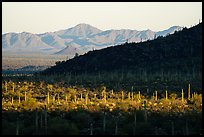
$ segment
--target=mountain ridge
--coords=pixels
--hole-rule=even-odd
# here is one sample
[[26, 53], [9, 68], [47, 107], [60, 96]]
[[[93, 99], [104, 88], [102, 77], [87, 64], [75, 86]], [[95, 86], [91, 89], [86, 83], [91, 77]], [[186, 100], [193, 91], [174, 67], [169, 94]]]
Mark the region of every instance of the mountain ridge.
[[[136, 42], [145, 41], [149, 39], [153, 39], [158, 32], [156, 32], [149, 30], [140, 31], [127, 29], [113, 30], [115, 29], [106, 30], [104, 31], [85, 23], [80, 23], [73, 27], [63, 30], [56, 31], [52, 32], [47, 32], [40, 34], [33, 34], [28, 32], [16, 33], [7, 33], [2, 35], [2, 48], [3, 52], [8, 52], [10, 51], [15, 53], [15, 51], [21, 51], [25, 53], [26, 51], [31, 52], [29, 51], [36, 52], [44, 52], [48, 54], [63, 54], [68, 55], [71, 53], [75, 54], [76, 53], [84, 54], [92, 49], [101, 49], [101, 47], [107, 47], [124, 43], [128, 40], [130, 42]], [[173, 26], [168, 29], [161, 31], [159, 31], [160, 35], [164, 36], [169, 33], [173, 33], [177, 30], [182, 28], [178, 26]], [[71, 50], [67, 51], [67, 46], [74, 45], [80, 45], [80, 47], [74, 47], [79, 50]], [[175, 29], [168, 30], [173, 27]]]
[[160, 36], [153, 40], [149, 40], [144, 42], [136, 43], [135, 42], [129, 43], [127, 42], [120, 45], [105, 48], [101, 50], [91, 51], [83, 55], [76, 57], [65, 62], [58, 63], [58, 65], [52, 67], [47, 69], [40, 74], [53, 75], [51, 74], [82, 73], [97, 73], [118, 71], [119, 70], [123, 72], [126, 71], [136, 71], [137, 73], [141, 73], [145, 72], [150, 73], [166, 73], [173, 72], [178, 74], [180, 73], [183, 75], [189, 74], [197, 72], [201, 73], [202, 67], [202, 23], [188, 29], [186, 28], [173, 34], [169, 35], [165, 37]]

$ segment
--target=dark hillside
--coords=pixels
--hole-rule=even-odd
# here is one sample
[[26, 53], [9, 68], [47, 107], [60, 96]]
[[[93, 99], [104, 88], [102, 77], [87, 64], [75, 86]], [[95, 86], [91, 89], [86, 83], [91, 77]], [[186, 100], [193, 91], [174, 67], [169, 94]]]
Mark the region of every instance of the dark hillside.
[[47, 69], [39, 74], [49, 75], [70, 73], [75, 74], [87, 74], [91, 73], [93, 74], [98, 73], [118, 71], [131, 72], [136, 72], [156, 73], [154, 72], [169, 73], [174, 72], [183, 74], [190, 73], [201, 73], [202, 69], [202, 23], [199, 24], [189, 29], [185, 28], [182, 31], [176, 32], [174, 34], [163, 37], [159, 37], [154, 40], [138, 43], [125, 43], [121, 45], [110, 47], [100, 50], [91, 51], [83, 55], [74, 58], [65, 62], [58, 63], [57, 65]]

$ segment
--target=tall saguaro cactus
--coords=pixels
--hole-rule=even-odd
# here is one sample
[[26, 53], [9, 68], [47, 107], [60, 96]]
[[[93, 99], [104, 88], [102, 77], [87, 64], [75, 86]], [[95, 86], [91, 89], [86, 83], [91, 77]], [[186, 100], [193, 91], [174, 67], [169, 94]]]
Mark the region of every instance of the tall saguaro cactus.
[[75, 104], [77, 102], [77, 98], [75, 94], [74, 99]]
[[86, 95], [85, 101], [86, 99], [86, 106], [88, 103], [88, 92]]
[[184, 102], [184, 92], [182, 88], [182, 102]]
[[49, 104], [50, 100], [49, 99], [49, 92], [48, 90], [47, 100], [47, 104]]
[[124, 91], [122, 91], [122, 102], [124, 99]]
[[12, 91], [14, 94], [15, 85], [14, 81], [12, 84]]
[[158, 98], [157, 95], [157, 91], [155, 91], [155, 98], [156, 102]]
[[59, 104], [60, 104], [59, 93], [57, 94], [58, 96], [57, 95], [58, 103]]
[[27, 98], [27, 95], [26, 97], [27, 92], [25, 90], [25, 96], [24, 97], [26, 102]]
[[52, 100], [54, 104], [55, 100], [55, 95], [54, 95]]
[[114, 95], [113, 88], [111, 91], [111, 95]]
[[128, 92], [128, 100], [130, 100], [130, 92]]
[[168, 100], [168, 93], [166, 89], [166, 100]]
[[190, 85], [189, 83], [188, 92], [188, 100], [190, 100]]
[[65, 101], [67, 104], [67, 94], [65, 97]]
[[19, 95], [19, 105], [21, 103], [20, 92], [19, 93], [18, 97]]
[[106, 92], [105, 90], [103, 94], [104, 96], [104, 101], [106, 104]]
[[132, 104], [134, 99], [133, 91], [131, 94], [132, 100]]
[[198, 98], [197, 97], [197, 93], [195, 92], [193, 93], [194, 97]]
[[83, 99], [82, 93], [81, 92], [81, 102]]
[[12, 96], [11, 101], [12, 106], [14, 101], [14, 100]]

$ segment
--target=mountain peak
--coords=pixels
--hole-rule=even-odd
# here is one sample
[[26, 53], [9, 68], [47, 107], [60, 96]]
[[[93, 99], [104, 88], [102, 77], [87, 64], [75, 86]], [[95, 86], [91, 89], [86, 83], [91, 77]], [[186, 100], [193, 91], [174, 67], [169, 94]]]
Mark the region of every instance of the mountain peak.
[[93, 30], [97, 30], [101, 31], [101, 30], [89, 24], [83, 23], [79, 23], [81, 24], [78, 24], [74, 27], [72, 28], [79, 29], [83, 29], [87, 30], [88, 29]]
[[156, 32], [156, 35], [159, 36], [165, 36], [169, 34], [173, 34], [176, 30], [177, 31], [183, 27], [177, 26], [173, 26], [165, 30]]
[[78, 24], [75, 26], [66, 30], [60, 31], [56, 33], [60, 35], [74, 36], [85, 37], [89, 37], [93, 35], [101, 32], [102, 30], [99, 29], [88, 24], [84, 23], [79, 23], [81, 24]]
[[89, 24], [84, 23], [80, 23], [75, 26], [76, 27], [93, 27]]

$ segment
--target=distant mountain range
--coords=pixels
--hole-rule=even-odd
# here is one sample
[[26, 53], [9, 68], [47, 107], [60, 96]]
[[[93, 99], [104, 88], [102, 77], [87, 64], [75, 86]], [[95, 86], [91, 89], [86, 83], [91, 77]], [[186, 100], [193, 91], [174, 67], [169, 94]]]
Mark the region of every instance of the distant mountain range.
[[132, 42], [139, 42], [153, 39], [159, 36], [165, 36], [173, 33], [178, 30], [182, 30], [180, 26], [173, 26], [166, 30], [155, 32], [148, 29], [143, 31], [132, 30], [128, 29], [114, 30], [113, 29], [104, 31], [90, 25], [82, 23], [77, 25], [74, 27], [63, 30], [52, 32], [48, 32], [41, 34], [34, 34], [26, 32], [18, 33], [7, 33], [2, 35], [2, 51], [5, 53], [19, 53], [17, 54], [31, 53], [56, 54], [74, 56], [75, 53], [82, 54], [94, 49], [100, 49], [115, 45], [117, 45], [127, 42], [125, 41]]
[[196, 79], [201, 78], [202, 70], [202, 22], [195, 26], [188, 29], [183, 27], [182, 31], [178, 31], [171, 35], [164, 37], [159, 37], [153, 40], [137, 43], [125, 43], [120, 45], [108, 47], [100, 50], [89, 51], [89, 52], [85, 54], [66, 61], [62, 61], [51, 67], [42, 72], [41, 74], [51, 75], [60, 74], [64, 75], [65, 74], [94, 74], [111, 72], [128, 73], [133, 72], [133, 74], [138, 74], [138, 76], [144, 77], [148, 75], [153, 75], [158, 74], [159, 78], [164, 78], [164, 74], [168, 77], [173, 76], [177, 77], [177, 79], [180, 74], [180, 78], [184, 76], [187, 78], [191, 77]]

